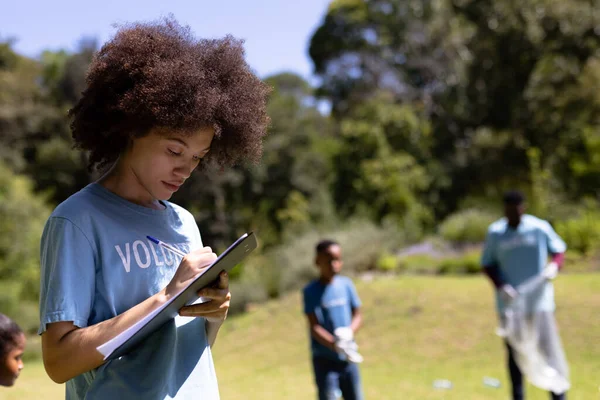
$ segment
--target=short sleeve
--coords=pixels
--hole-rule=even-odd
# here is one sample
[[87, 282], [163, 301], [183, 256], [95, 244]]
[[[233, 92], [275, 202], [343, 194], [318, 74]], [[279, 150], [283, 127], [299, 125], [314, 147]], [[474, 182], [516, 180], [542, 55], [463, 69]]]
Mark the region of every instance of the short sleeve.
[[560, 253], [564, 253], [567, 248], [566, 244], [558, 234], [554, 230], [551, 225], [547, 221], [543, 225], [543, 230], [547, 240], [548, 251], [553, 254]]
[[490, 231], [488, 231], [485, 241], [482, 253], [481, 260], [481, 264], [483, 267], [487, 267], [498, 264], [495, 253], [495, 241], [493, 233]]
[[303, 291], [303, 295], [304, 311], [305, 314], [310, 314], [315, 313], [316, 307], [317, 309], [317, 304], [315, 300], [315, 296], [311, 296], [311, 292], [310, 287], [306, 287]]
[[37, 334], [42, 334], [47, 328], [47, 324], [62, 321], [73, 321], [74, 325], [82, 328], [87, 326], [93, 305], [95, 289], [95, 253], [91, 243], [81, 230], [67, 219], [59, 217], [51, 217], [47, 222], [42, 236], [40, 252], [41, 270], [40, 295], [40, 326]]
[[191, 234], [190, 236], [193, 237], [193, 244], [189, 251], [200, 249], [204, 246], [202, 240], [201, 234], [199, 230], [198, 226], [194, 217], [192, 214], [186, 211], [188, 216], [188, 223], [190, 228]]
[[358, 295], [355, 287], [353, 283], [349, 278], [348, 280], [348, 287], [350, 302], [351, 308], [354, 309], [359, 308], [361, 305], [361, 301]]

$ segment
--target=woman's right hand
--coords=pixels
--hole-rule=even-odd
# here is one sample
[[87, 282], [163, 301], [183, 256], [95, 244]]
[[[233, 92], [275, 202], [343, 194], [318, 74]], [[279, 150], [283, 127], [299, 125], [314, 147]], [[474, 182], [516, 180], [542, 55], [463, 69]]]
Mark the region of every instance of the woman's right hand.
[[179, 265], [175, 274], [165, 289], [165, 293], [168, 298], [178, 295], [181, 291], [207, 267], [213, 263], [217, 259], [217, 255], [213, 252], [211, 248], [207, 246], [191, 252], [184, 257]]

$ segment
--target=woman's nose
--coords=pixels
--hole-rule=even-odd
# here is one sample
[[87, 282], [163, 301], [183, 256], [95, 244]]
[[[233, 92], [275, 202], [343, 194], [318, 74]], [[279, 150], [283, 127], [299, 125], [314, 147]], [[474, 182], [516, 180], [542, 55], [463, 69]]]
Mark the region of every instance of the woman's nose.
[[175, 170], [176, 175], [185, 179], [188, 179], [195, 168], [196, 164], [193, 162], [184, 162], [177, 166]]

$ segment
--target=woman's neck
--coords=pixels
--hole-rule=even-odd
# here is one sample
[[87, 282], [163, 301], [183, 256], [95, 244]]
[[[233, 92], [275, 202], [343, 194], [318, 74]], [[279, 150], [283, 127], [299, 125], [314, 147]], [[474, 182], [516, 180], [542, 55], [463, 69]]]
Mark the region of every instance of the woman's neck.
[[165, 208], [164, 204], [152, 197], [151, 193], [145, 188], [135, 174], [135, 172], [117, 160], [115, 163], [97, 182], [111, 192], [133, 203], [153, 209], [161, 210]]

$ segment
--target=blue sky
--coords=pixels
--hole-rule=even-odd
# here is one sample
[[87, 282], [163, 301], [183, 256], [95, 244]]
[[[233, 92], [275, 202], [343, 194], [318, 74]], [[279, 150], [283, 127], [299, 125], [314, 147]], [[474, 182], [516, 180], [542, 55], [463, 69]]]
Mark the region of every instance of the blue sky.
[[219, 1], [197, 0], [108, 0], [92, 2], [69, 0], [7, 0], [2, 6], [0, 17], [0, 39], [16, 38], [15, 51], [34, 58], [44, 49], [56, 50], [61, 49], [73, 50], [82, 36], [93, 36], [104, 42], [115, 33], [113, 24], [134, 21], [149, 21], [172, 13], [180, 23], [189, 25], [198, 37], [221, 37], [228, 34], [244, 39], [248, 64], [262, 77], [281, 71], [293, 71], [307, 78], [312, 76], [312, 64], [307, 54], [308, 42], [312, 34], [321, 22], [330, 0], [223, 0]]

